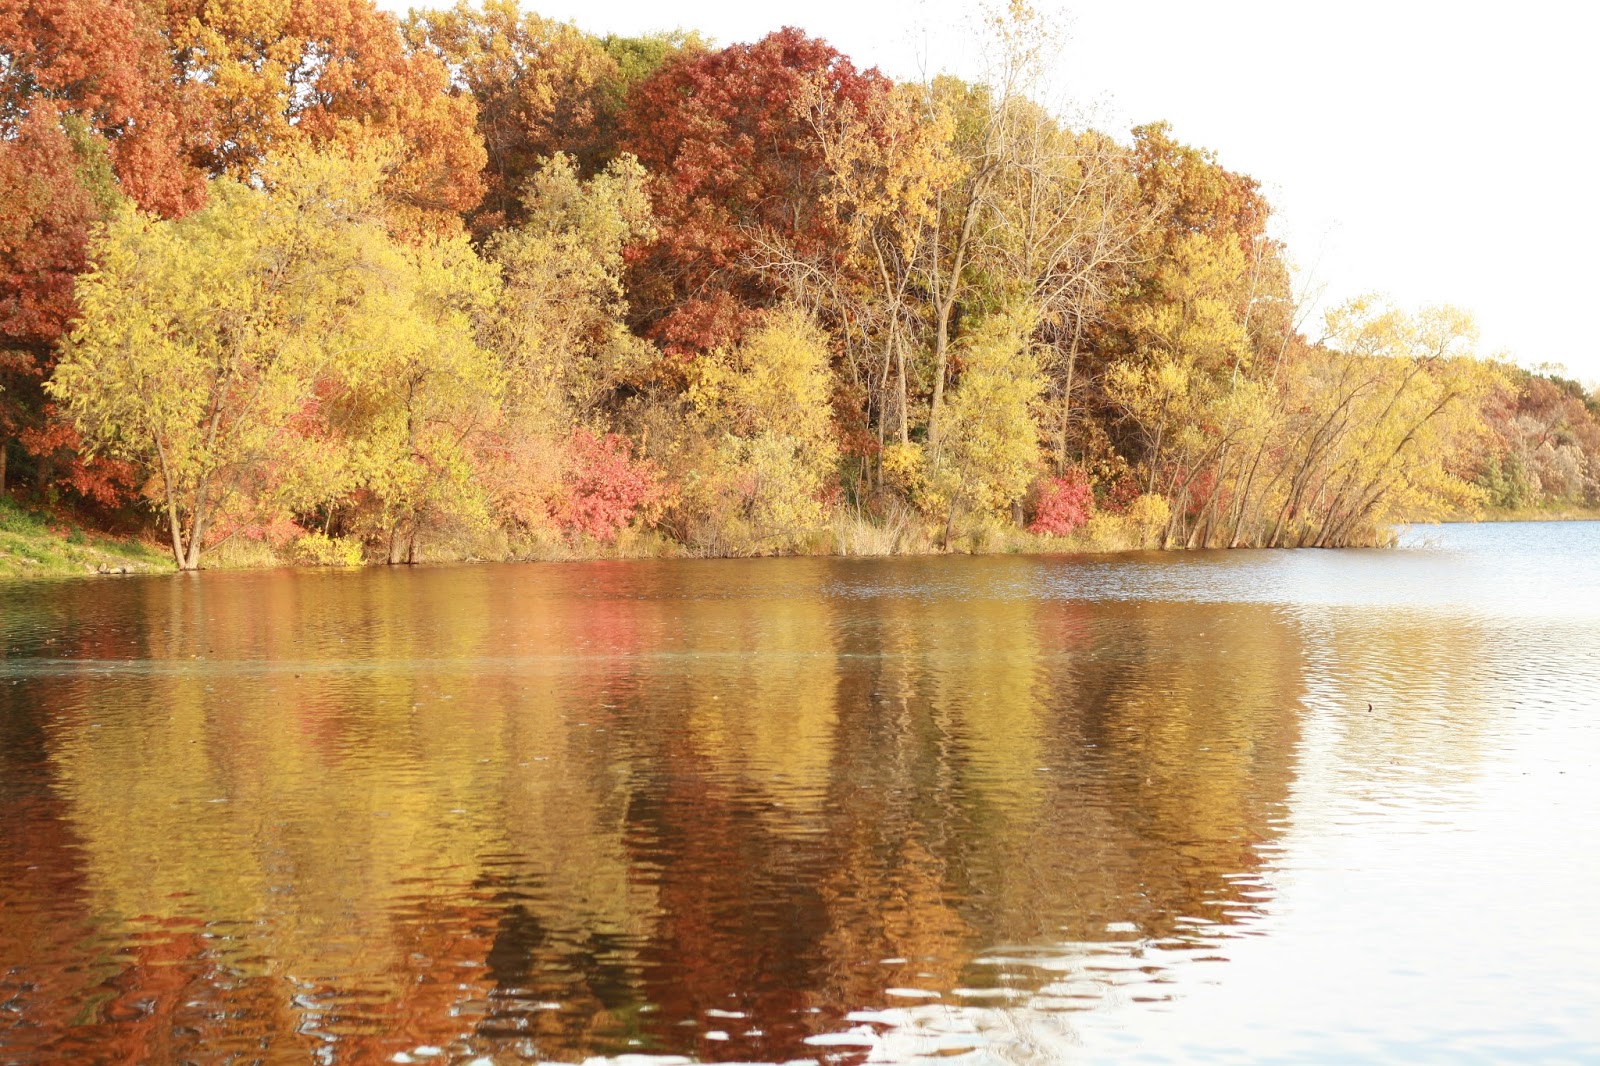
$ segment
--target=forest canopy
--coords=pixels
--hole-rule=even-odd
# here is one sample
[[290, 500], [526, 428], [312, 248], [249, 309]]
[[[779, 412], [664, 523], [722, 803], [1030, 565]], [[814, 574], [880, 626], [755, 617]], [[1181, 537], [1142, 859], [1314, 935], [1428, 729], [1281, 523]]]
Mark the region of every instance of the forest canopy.
[[742, 554], [1136, 547], [1338, 546], [1383, 543], [1393, 523], [1465, 515], [1600, 507], [1600, 398], [1561, 376], [1482, 357], [1470, 317], [1451, 307], [1404, 309], [1364, 296], [1310, 321], [1260, 185], [1157, 121], [1121, 135], [1075, 125], [1041, 104], [1055, 27], [1018, 2], [988, 17], [997, 59], [989, 79], [897, 82], [794, 27], [723, 48], [692, 32], [600, 38], [502, 0], [390, 16], [366, 0], [0, 0], [0, 492], [93, 525], [150, 530], [185, 570], [246, 543], [281, 559], [326, 563], [626, 553]]

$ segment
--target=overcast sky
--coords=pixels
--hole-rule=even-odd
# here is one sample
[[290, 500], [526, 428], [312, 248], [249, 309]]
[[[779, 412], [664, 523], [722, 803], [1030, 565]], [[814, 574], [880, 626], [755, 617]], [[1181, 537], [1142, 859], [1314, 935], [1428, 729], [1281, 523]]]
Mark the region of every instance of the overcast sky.
[[[1061, 13], [1067, 41], [1053, 66], [1053, 95], [1119, 135], [1138, 123], [1167, 118], [1181, 139], [1217, 150], [1224, 164], [1260, 179], [1277, 209], [1275, 232], [1287, 241], [1297, 266], [1325, 288], [1324, 304], [1364, 291], [1384, 292], [1408, 307], [1449, 301], [1473, 311], [1482, 329], [1484, 351], [1505, 350], [1523, 364], [1559, 363], [1587, 382], [1600, 382], [1600, 351], [1591, 320], [1600, 285], [1600, 213], [1596, 207], [1595, 109], [1600, 67], [1592, 52], [1600, 17], [1590, 5], [1525, 2], [1491, 5], [1357, 1], [1315, 5], [1249, 0], [1080, 0], [1042, 9]], [[893, 76], [915, 76], [926, 67], [974, 76], [980, 71], [970, 4], [952, 0], [772, 0], [762, 3], [721, 0], [525, 0], [524, 6], [600, 34], [680, 27], [700, 30], [722, 43], [750, 40], [782, 25], [796, 25]]]

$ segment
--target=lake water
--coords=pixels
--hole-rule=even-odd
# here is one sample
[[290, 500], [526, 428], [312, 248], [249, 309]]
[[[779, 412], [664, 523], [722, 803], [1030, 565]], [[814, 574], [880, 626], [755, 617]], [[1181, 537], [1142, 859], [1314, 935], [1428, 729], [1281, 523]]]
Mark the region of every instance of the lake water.
[[1400, 550], [858, 560], [683, 561], [204, 574], [0, 586], [0, 1062], [785, 1062], [1597, 1061], [1600, 1035], [1600, 523], [1413, 529]]

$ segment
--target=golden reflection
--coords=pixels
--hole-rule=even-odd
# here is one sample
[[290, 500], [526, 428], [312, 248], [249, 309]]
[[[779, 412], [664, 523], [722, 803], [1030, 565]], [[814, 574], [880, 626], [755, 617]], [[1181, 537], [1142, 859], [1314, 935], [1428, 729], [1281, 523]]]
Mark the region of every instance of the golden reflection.
[[[294, 1062], [321, 1047], [337, 1061], [379, 1061], [420, 1045], [578, 1060], [595, 1053], [670, 1051], [710, 1058], [790, 1058], [851, 1011], [979, 986], [1049, 980], [985, 961], [1009, 952], [1107, 952], [1136, 940], [1197, 943], [1259, 910], [1263, 849], [1284, 826], [1310, 679], [1359, 676], [1400, 693], [1437, 674], [1406, 649], [1458, 659], [1473, 654], [1470, 626], [1430, 635], [1310, 625], [1292, 613], [1261, 605], [1083, 601], [1034, 595], [1051, 560], [863, 563], [832, 560], [466, 568], [405, 573], [209, 575], [60, 591], [70, 646], [50, 651], [57, 664], [0, 683], [6, 830], [0, 833], [1, 1051], [29, 1062], [94, 1053], [152, 1062], [226, 1050]], [[1405, 749], [1404, 728], [1389, 719], [1384, 747]]]

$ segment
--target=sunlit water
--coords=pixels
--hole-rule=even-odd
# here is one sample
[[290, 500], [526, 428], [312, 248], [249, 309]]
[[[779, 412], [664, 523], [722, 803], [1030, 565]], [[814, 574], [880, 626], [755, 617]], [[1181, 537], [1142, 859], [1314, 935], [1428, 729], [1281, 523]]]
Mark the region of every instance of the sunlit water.
[[611, 563], [149, 577], [0, 587], [0, 1063], [114, 1062], [935, 1061], [1597, 1061], [1600, 1045], [1600, 523], [1418, 528], [1398, 551], [1200, 553], [1185, 555]]

